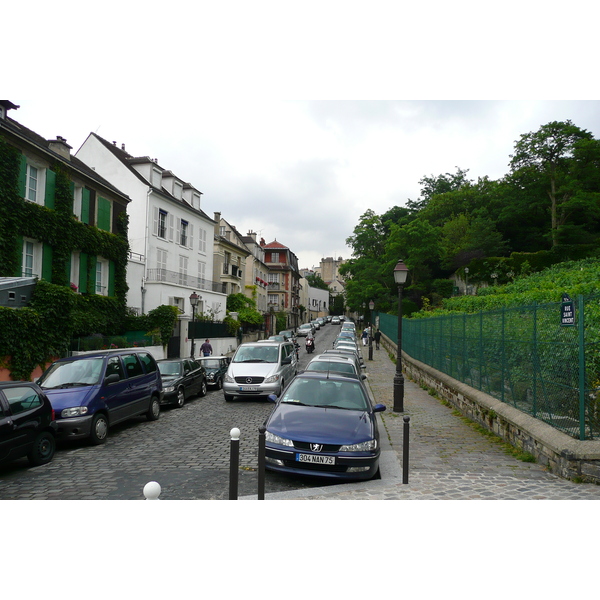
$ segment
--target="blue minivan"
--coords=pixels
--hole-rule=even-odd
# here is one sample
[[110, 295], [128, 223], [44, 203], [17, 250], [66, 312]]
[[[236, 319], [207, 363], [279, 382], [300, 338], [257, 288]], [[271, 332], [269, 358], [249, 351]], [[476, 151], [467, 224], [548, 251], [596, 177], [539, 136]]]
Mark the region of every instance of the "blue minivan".
[[49, 366], [37, 382], [50, 401], [55, 412], [57, 427], [57, 439], [89, 439], [94, 445], [106, 442], [109, 427], [136, 416], [146, 415], [149, 420], [159, 419], [162, 394], [162, 383], [156, 360], [146, 351], [129, 349], [90, 353], [57, 360]]

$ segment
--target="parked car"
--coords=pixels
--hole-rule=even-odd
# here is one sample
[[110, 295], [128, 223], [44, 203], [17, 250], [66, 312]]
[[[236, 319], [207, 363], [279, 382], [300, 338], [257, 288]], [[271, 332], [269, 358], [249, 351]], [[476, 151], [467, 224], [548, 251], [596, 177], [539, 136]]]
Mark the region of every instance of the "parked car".
[[352, 350], [348, 349], [330, 349], [322, 352], [323, 355], [332, 356], [341, 356], [351, 358], [356, 365], [360, 369], [366, 369], [366, 365], [365, 365], [361, 354], [360, 356]]
[[366, 379], [366, 375], [362, 373], [361, 368], [357, 361], [352, 356], [332, 355], [325, 355], [321, 354], [312, 358], [306, 367], [305, 371], [309, 371], [330, 372], [360, 379]]
[[158, 366], [161, 377], [163, 389], [163, 397], [161, 401], [161, 405], [172, 404], [180, 408], [183, 406], [187, 398], [195, 396], [205, 396], [207, 391], [207, 378], [205, 370], [201, 363], [197, 360], [189, 358], [177, 358], [175, 359], [165, 359], [157, 361]]
[[273, 342], [263, 341], [262, 343], [258, 342], [241, 344], [235, 352], [224, 378], [223, 388], [225, 400], [230, 402], [234, 397], [249, 398], [265, 397], [271, 394], [280, 394], [286, 384], [293, 379], [297, 372], [297, 357], [295, 347], [292, 342]]
[[288, 340], [282, 335], [273, 335], [268, 338], [267, 337], [267, 341], [274, 341], [283, 342]]
[[331, 324], [335, 324], [339, 325], [341, 322], [339, 316], [333, 316], [331, 320]]
[[56, 445], [55, 437], [57, 428], [54, 411], [49, 400], [37, 384], [29, 382], [11, 382], [0, 382], [0, 463], [5, 463], [26, 456], [32, 466], [36, 466], [49, 463], [54, 456]]
[[294, 341], [296, 337], [293, 331], [294, 330], [284, 330], [279, 332], [279, 335], [284, 336], [288, 340], [293, 342]]
[[306, 323], [299, 326], [296, 333], [298, 337], [306, 337], [307, 333], [309, 333], [309, 332], [313, 334], [315, 333], [315, 329], [311, 323]]
[[222, 389], [223, 385], [223, 379], [227, 370], [230, 360], [227, 356], [211, 356], [209, 357], [199, 358], [197, 359], [204, 368], [206, 373], [207, 385], [216, 387], [218, 389]]
[[313, 320], [310, 321], [310, 322], [313, 326], [315, 330], [320, 330], [321, 326], [321, 324], [315, 319]]
[[379, 434], [376, 413], [385, 410], [383, 403], [373, 406], [361, 380], [327, 374], [306, 372], [296, 376], [278, 400], [274, 395], [269, 398], [277, 404], [266, 422], [266, 467], [271, 470], [309, 476], [318, 476], [340, 479], [370, 479], [377, 473], [380, 454]]
[[37, 382], [50, 401], [56, 416], [58, 439], [80, 439], [89, 438], [92, 444], [101, 444], [106, 441], [109, 429], [113, 425], [139, 415], [146, 415], [149, 420], [157, 420], [160, 415], [160, 403], [162, 395], [162, 382], [158, 367], [152, 355], [146, 351], [117, 350], [84, 354], [58, 360], [51, 364]]

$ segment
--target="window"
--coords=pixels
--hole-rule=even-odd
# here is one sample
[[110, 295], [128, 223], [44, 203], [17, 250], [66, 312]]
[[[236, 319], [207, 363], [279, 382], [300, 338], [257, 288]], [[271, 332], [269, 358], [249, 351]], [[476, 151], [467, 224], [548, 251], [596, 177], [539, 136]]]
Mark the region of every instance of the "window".
[[157, 279], [160, 281], [166, 281], [167, 257], [167, 251], [162, 249], [157, 249], [157, 265], [158, 275]]
[[22, 265], [22, 276], [26, 277], [41, 276], [42, 254], [42, 245], [41, 243], [31, 239], [25, 238], [23, 242], [23, 247], [22, 252], [23, 256]]
[[124, 379], [125, 375], [121, 363], [119, 356], [115, 356], [109, 358], [107, 362], [106, 373], [106, 377], [113, 375], [118, 375], [120, 379]]
[[268, 304], [278, 305], [278, 295], [274, 294], [268, 294]]
[[180, 255], [179, 260], [179, 282], [178, 280], [179, 285], [188, 285], [187, 281], [188, 265], [188, 257], [186, 256]]
[[278, 252], [275, 252], [271, 253], [271, 262], [279, 262], [279, 254]]
[[74, 189], [73, 212], [74, 216], [81, 221], [82, 210], [82, 206], [83, 190], [82, 186], [75, 185]]
[[107, 260], [101, 257], [97, 257], [96, 260], [95, 287], [95, 293], [101, 295], [107, 296], [108, 294], [109, 264]]
[[160, 170], [156, 168], [152, 169], [151, 181], [152, 185], [159, 188], [161, 187], [162, 174]]
[[126, 373], [128, 378], [131, 378], [143, 374], [143, 369], [135, 354], [130, 355], [123, 355], [122, 358]]
[[207, 249], [206, 244], [207, 234], [206, 230], [200, 228], [199, 233], [199, 252], [204, 253], [206, 253]]
[[183, 315], [184, 312], [185, 302], [184, 298], [178, 297], [171, 297], [173, 298], [169, 298], [169, 304], [173, 306], [176, 306]]
[[229, 267], [231, 260], [231, 254], [227, 252], [224, 253], [223, 274], [229, 274]]
[[144, 353], [140, 353], [138, 356], [145, 368], [146, 373], [151, 373], [157, 371], [157, 365], [154, 359], [150, 354]]
[[271, 283], [279, 283], [279, 273], [269, 273], [268, 276], [268, 282]]
[[26, 199], [35, 202], [40, 203], [38, 199], [38, 169], [31, 165], [27, 164], [26, 183]]
[[167, 218], [168, 212], [161, 210], [159, 210], [158, 221], [158, 230], [157, 235], [161, 238], [166, 239], [167, 235]]
[[42, 400], [32, 387], [24, 386], [26, 387], [18, 387], [8, 388], [3, 391], [9, 403], [12, 414], [15, 415], [26, 411], [35, 408], [42, 406]]
[[202, 261], [198, 261], [198, 272], [199, 286], [201, 287], [205, 287], [206, 271], [206, 263]]
[[182, 199], [182, 196], [183, 186], [180, 182], [176, 181], [174, 181], [173, 191], [173, 195], [178, 199]]
[[182, 219], [181, 218], [180, 225], [180, 238], [179, 242], [181, 246], [187, 247], [188, 245], [188, 222]]

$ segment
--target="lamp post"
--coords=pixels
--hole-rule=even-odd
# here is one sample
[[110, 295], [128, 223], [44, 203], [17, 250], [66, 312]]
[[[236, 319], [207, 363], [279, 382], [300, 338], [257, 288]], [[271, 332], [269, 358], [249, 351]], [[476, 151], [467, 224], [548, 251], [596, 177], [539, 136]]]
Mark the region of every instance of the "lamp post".
[[468, 278], [469, 268], [467, 267], [464, 268], [465, 276], [465, 295], [467, 295], [468, 291]]
[[192, 308], [192, 316], [191, 339], [191, 355], [190, 353], [191, 358], [195, 358], [194, 357], [195, 348], [194, 329], [196, 309], [201, 298], [195, 291], [189, 297]]
[[373, 317], [372, 313], [375, 305], [372, 299], [369, 303], [370, 314], [369, 333], [369, 355], [368, 359], [373, 361], [373, 346], [372, 348], [373, 332], [372, 330], [373, 326]]
[[404, 412], [404, 378], [402, 372], [402, 361], [401, 357], [402, 349], [402, 294], [403, 286], [406, 281], [408, 273], [408, 269], [401, 259], [399, 260], [394, 269], [394, 279], [398, 287], [398, 331], [396, 372], [394, 378], [394, 403], [393, 410], [396, 412]]

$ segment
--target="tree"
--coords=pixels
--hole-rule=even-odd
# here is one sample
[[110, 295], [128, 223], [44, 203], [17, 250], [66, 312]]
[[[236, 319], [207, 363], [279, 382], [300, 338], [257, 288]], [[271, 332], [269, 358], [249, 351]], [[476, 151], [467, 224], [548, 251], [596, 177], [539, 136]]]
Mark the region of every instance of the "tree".
[[320, 275], [318, 274], [306, 275], [306, 279], [310, 287], [326, 290], [329, 289], [328, 285], [324, 282]]
[[561, 226], [565, 224], [573, 207], [569, 205], [577, 189], [577, 181], [573, 176], [574, 151], [578, 142], [592, 139], [592, 134], [574, 125], [571, 121], [561, 122], [554, 121], [540, 127], [539, 131], [523, 134], [515, 144], [515, 152], [510, 157], [510, 165], [513, 174], [528, 172], [539, 176], [545, 184], [545, 190], [550, 200], [551, 234], [552, 246], [559, 244], [559, 231]]
[[241, 293], [229, 294], [227, 300], [227, 310], [230, 312], [236, 312], [238, 315], [238, 321], [243, 325], [256, 327], [262, 324], [263, 320], [263, 316], [256, 308], [256, 302], [250, 298]]
[[418, 182], [421, 186], [421, 195], [418, 201], [407, 200], [407, 205], [411, 211], [419, 211], [426, 207], [432, 198], [436, 195], [458, 190], [471, 181], [466, 178], [469, 169], [465, 170], [456, 167], [458, 173], [454, 174], [448, 173], [436, 176], [424, 177]]

